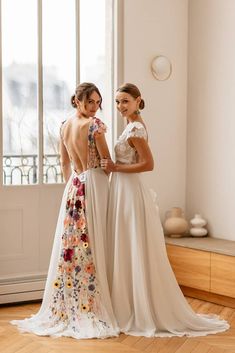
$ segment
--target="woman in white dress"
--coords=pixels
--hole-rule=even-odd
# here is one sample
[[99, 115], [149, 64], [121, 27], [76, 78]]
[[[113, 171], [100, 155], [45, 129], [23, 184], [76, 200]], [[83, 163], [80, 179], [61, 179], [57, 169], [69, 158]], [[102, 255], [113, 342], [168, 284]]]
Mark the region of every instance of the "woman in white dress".
[[48, 275], [42, 305], [38, 313], [32, 317], [24, 320], [16, 320], [11, 323], [18, 326], [21, 331], [34, 333], [38, 335], [67, 336], [79, 339], [86, 338], [103, 338], [118, 335], [119, 331], [113, 313], [108, 285], [104, 256], [106, 224], [106, 216], [108, 196], [108, 176], [100, 167], [100, 157], [107, 157], [109, 153], [104, 134], [106, 128], [100, 119], [95, 117], [96, 112], [101, 106], [102, 99], [98, 89], [93, 83], [84, 83], [79, 85], [71, 99], [72, 105], [76, 109], [76, 113], [62, 124], [60, 150], [63, 175], [67, 183], [64, 191], [54, 241]]
[[132, 335], [138, 335], [150, 337], [176, 336], [202, 336], [227, 330], [230, 326], [227, 322], [214, 315], [199, 315], [194, 312], [184, 297], [178, 285], [168, 260], [165, 246], [164, 237], [157, 206], [149, 190], [144, 184], [141, 173], [152, 170], [154, 165], [152, 154], [148, 144], [148, 137], [146, 127], [139, 110], [144, 108], [144, 103], [139, 90], [135, 85], [127, 83], [121, 86], [117, 91], [116, 100], [117, 108], [123, 117], [127, 119], [127, 125], [117, 142], [115, 148], [116, 163], [109, 159], [102, 159], [101, 166], [106, 171], [113, 172], [111, 181], [108, 217], [108, 241], [109, 251], [108, 266], [111, 295], [113, 307], [121, 332]]

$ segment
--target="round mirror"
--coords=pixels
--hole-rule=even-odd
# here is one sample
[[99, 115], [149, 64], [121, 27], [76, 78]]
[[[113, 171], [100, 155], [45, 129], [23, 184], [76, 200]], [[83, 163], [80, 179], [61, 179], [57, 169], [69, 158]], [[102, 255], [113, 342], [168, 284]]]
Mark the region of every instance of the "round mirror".
[[151, 70], [153, 75], [156, 79], [161, 81], [166, 80], [170, 77], [172, 70], [172, 66], [170, 61], [166, 56], [160, 55], [158, 56], [156, 56], [152, 61], [151, 66]]

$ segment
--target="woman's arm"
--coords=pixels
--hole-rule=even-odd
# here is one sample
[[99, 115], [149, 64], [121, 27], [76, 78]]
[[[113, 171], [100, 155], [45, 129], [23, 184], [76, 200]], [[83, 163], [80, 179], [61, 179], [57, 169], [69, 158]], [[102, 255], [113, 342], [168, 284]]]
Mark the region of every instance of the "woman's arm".
[[139, 161], [137, 163], [133, 164], [123, 164], [113, 163], [112, 160], [108, 159], [102, 159], [101, 163], [102, 169], [106, 170], [110, 172], [114, 172], [135, 173], [149, 171], [153, 170], [154, 164], [153, 157], [151, 151], [147, 142], [144, 138], [133, 137], [128, 140], [131, 144], [136, 150], [139, 157]]
[[65, 146], [62, 138], [60, 138], [59, 150], [60, 152], [60, 161], [62, 172], [65, 181], [66, 183], [69, 179], [71, 174], [71, 164], [69, 156], [67, 150]]
[[[97, 133], [95, 136], [96, 145], [99, 155], [101, 159], [109, 159], [110, 161], [111, 157], [110, 154], [106, 140], [105, 135], [104, 133]], [[110, 172], [108, 170], [104, 170], [107, 175], [109, 175]]]

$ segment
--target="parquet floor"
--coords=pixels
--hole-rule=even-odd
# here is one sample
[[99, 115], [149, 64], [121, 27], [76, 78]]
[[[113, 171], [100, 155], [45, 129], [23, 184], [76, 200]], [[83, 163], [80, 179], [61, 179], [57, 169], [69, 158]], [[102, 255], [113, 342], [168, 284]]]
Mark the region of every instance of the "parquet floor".
[[231, 328], [227, 332], [214, 335], [210, 335], [205, 337], [189, 338], [184, 337], [180, 338], [176, 337], [170, 338], [149, 338], [128, 336], [121, 334], [118, 338], [114, 338], [102, 340], [77, 340], [70, 338], [60, 338], [40, 337], [30, 334], [22, 334], [17, 331], [17, 328], [9, 324], [9, 320], [25, 318], [38, 311], [40, 304], [36, 303], [14, 306], [0, 307], [0, 353], [96, 353], [138, 353], [142, 352], [149, 353], [235, 353], [235, 309], [225, 307], [195, 299], [189, 298], [187, 299], [195, 311], [199, 313], [207, 313], [211, 312], [219, 314], [223, 318], [229, 321]]

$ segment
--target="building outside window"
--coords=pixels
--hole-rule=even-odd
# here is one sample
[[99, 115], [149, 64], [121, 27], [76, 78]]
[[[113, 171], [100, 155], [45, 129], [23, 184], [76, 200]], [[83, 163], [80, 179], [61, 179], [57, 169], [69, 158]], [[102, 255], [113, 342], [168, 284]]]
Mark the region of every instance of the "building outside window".
[[0, 151], [3, 174], [2, 179], [2, 185], [24, 185], [48, 183], [59, 183], [63, 181], [60, 167], [58, 151], [59, 131], [62, 121], [75, 113], [70, 103], [70, 98], [73, 93], [77, 83], [86, 81], [93, 82], [98, 86], [103, 97], [103, 111], [97, 114], [108, 126], [108, 133], [107, 137], [110, 148], [112, 144], [112, 93], [113, 89], [112, 66], [113, 0], [1, 0], [1, 62], [2, 66], [1, 95], [1, 146]]

